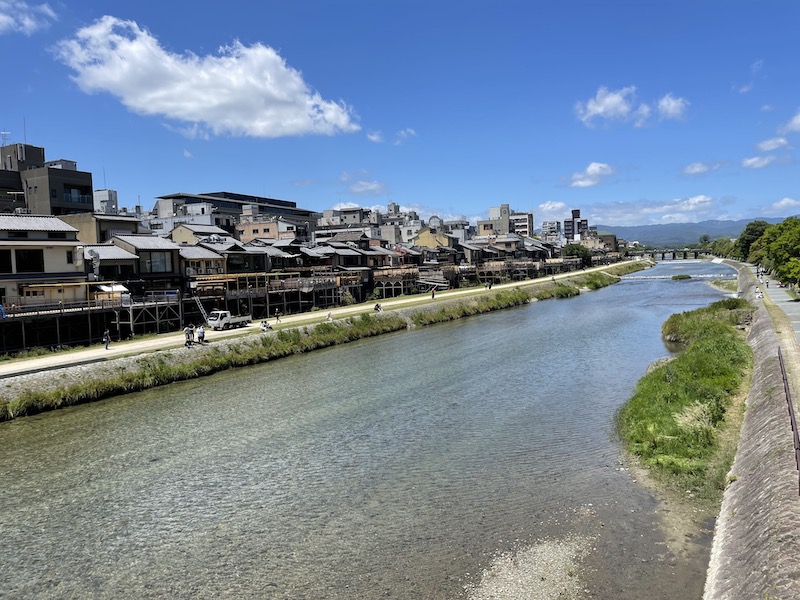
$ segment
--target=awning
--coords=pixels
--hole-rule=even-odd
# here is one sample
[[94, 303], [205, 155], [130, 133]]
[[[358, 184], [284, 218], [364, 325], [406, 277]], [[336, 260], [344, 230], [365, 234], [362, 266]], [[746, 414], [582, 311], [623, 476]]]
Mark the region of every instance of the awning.
[[126, 293], [130, 291], [124, 286], [120, 284], [114, 284], [112, 285], [99, 285], [97, 286], [101, 292], [110, 293]]

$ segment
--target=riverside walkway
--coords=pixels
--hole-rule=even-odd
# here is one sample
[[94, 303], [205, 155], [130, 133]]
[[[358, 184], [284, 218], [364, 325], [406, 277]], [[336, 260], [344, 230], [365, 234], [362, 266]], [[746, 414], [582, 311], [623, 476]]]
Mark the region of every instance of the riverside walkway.
[[[107, 351], [101, 342], [93, 347], [49, 354], [32, 358], [11, 360], [0, 363], [0, 379], [37, 372], [99, 362], [161, 350], [182, 347], [186, 341], [183, 331], [147, 336], [140, 339], [126, 340], [111, 343]], [[541, 278], [493, 285], [491, 291], [483, 287], [475, 287], [436, 292], [433, 299], [429, 293], [393, 299], [379, 300], [384, 310], [403, 308], [495, 292], [500, 290], [540, 285], [568, 279], [588, 273], [607, 271], [609, 266], [598, 266], [579, 271], [574, 271]], [[325, 321], [329, 311], [334, 320], [374, 312], [374, 303], [368, 302], [355, 305], [283, 316], [277, 324], [274, 319], [267, 319], [275, 330], [317, 324]], [[221, 340], [260, 333], [257, 321], [247, 327], [220, 331], [206, 330], [206, 339], [209, 344]]]

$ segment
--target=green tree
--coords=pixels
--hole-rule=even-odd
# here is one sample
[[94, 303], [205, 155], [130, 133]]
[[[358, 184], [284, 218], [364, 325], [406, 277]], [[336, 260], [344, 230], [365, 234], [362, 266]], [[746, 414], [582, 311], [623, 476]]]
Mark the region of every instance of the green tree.
[[710, 245], [711, 252], [716, 256], [724, 258], [733, 258], [734, 252], [738, 250], [733, 239], [722, 237], [713, 241]]
[[766, 221], [760, 220], [749, 222], [744, 230], [740, 235], [737, 241], [737, 244], [739, 248], [739, 257], [743, 260], [748, 260], [751, 245], [763, 235], [766, 229], [770, 226]]
[[700, 248], [704, 248], [708, 247], [711, 243], [711, 239], [709, 235], [707, 234], [703, 234], [699, 237], [698, 244]]
[[583, 267], [592, 267], [592, 253], [586, 248], [579, 244], [569, 244], [563, 247], [562, 254], [565, 257], [577, 257], [581, 258], [581, 263]]

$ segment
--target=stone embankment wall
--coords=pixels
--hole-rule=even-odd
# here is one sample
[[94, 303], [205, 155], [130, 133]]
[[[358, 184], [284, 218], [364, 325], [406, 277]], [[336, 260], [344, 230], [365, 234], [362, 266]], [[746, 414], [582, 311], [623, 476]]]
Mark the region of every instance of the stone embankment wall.
[[[754, 373], [748, 396], [738, 449], [729, 477], [729, 484], [724, 496], [714, 538], [703, 600], [771, 600], [800, 598], [800, 499], [791, 428], [778, 357], [779, 338], [773, 322], [762, 301], [755, 298], [755, 281], [746, 267], [740, 267], [739, 282], [743, 295], [757, 307], [748, 340], [754, 351]], [[784, 357], [797, 359], [795, 346], [788, 352], [784, 347]], [[796, 361], [792, 367], [800, 368]]]

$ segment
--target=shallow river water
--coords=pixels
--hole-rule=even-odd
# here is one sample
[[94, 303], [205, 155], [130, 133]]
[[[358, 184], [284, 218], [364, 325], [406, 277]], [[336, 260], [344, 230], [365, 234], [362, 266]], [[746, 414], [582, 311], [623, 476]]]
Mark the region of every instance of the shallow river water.
[[[700, 280], [630, 280], [569, 300], [549, 301], [413, 331], [398, 333], [0, 425], [0, 598], [351, 598], [460, 599], [498, 554], [519, 551], [541, 540], [585, 536], [592, 540], [579, 575], [586, 598], [699, 598], [708, 556], [673, 557], [655, 515], [656, 502], [621, 465], [620, 447], [614, 435], [613, 416], [651, 362], [669, 354], [660, 337], [660, 326], [670, 314], [703, 306], [725, 295]], [[688, 261], [662, 264], [644, 274], [733, 273], [723, 265]]]

